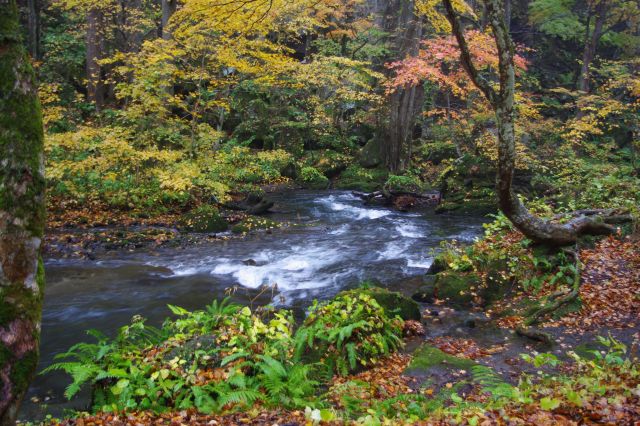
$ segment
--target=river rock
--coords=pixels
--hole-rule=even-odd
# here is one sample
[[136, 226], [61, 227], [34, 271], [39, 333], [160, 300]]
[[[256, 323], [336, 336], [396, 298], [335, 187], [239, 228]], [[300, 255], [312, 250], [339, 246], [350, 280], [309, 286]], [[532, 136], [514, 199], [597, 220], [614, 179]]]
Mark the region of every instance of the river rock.
[[359, 154], [358, 161], [361, 166], [365, 168], [374, 168], [382, 163], [381, 146], [381, 141], [379, 137], [374, 137], [362, 148]]
[[450, 304], [457, 307], [472, 307], [475, 297], [480, 290], [482, 282], [481, 278], [476, 273], [464, 273], [456, 271], [444, 271], [437, 274], [435, 282], [435, 291], [437, 299], [445, 300]]
[[435, 287], [436, 275], [425, 275], [423, 278], [423, 283], [418, 289], [412, 296], [413, 300], [419, 303], [432, 303], [434, 299], [435, 293], [436, 288]]
[[413, 300], [397, 292], [393, 292], [379, 287], [372, 287], [370, 288], [362, 288], [348, 291], [343, 293], [364, 293], [374, 298], [378, 304], [384, 308], [387, 313], [399, 315], [404, 320], [414, 320], [419, 321], [422, 317], [419, 305]]

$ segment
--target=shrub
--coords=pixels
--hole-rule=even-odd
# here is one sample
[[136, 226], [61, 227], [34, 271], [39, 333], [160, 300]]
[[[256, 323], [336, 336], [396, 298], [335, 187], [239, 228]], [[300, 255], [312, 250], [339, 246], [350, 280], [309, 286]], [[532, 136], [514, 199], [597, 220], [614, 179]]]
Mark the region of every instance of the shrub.
[[259, 400], [262, 404], [301, 408], [314, 403], [311, 399], [317, 385], [310, 377], [312, 366], [292, 364], [293, 342], [292, 337], [293, 319], [289, 311], [268, 312], [268, 319], [257, 315], [250, 308], [221, 302], [214, 302], [204, 310], [192, 312], [173, 306], [169, 307], [178, 318], [166, 321], [160, 329], [148, 326], [141, 317], [134, 318], [132, 324], [121, 328], [117, 336], [112, 340], [95, 331], [89, 333], [99, 341], [93, 344], [81, 343], [55, 358], [62, 360], [44, 371], [63, 370], [74, 379], [64, 394], [71, 399], [86, 383], [92, 386], [93, 411], [150, 410], [157, 412], [195, 408], [202, 412], [209, 413], [248, 406]]
[[390, 175], [384, 185], [387, 190], [407, 192], [417, 192], [421, 191], [422, 187], [422, 183], [416, 177], [408, 176]]
[[329, 181], [327, 177], [326, 177], [316, 169], [313, 167], [303, 167], [301, 170], [299, 181], [305, 188], [314, 189], [324, 189], [328, 187]]
[[331, 301], [324, 303], [314, 302], [308, 316], [295, 336], [297, 359], [303, 358], [320, 361], [328, 368], [329, 372], [345, 375], [359, 367], [376, 363], [379, 358], [394, 351], [402, 345], [402, 320], [398, 317], [391, 318], [372, 296], [362, 293], [357, 294], [341, 294]]

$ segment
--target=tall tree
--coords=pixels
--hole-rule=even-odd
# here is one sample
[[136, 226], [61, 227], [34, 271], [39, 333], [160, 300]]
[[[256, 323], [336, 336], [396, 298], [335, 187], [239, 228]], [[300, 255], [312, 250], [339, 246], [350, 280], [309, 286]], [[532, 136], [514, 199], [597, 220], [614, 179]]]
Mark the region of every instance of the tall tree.
[[86, 43], [86, 65], [87, 87], [87, 92], [89, 100], [95, 104], [97, 110], [101, 109], [104, 103], [104, 87], [102, 75], [102, 67], [99, 61], [104, 58], [104, 40], [101, 26], [103, 15], [102, 10], [98, 7], [92, 7], [87, 10], [86, 21], [87, 26], [85, 39]]
[[[422, 105], [423, 91], [421, 85], [407, 85], [399, 88], [390, 94], [388, 101], [388, 122], [385, 129], [382, 151], [385, 164], [390, 171], [394, 172], [403, 170], [408, 166], [415, 119]], [[387, 24], [385, 29], [394, 35], [393, 43], [395, 59], [403, 59], [408, 56], [414, 56], [418, 54], [422, 32], [422, 22], [415, 14], [415, 2], [411, 0], [389, 1], [387, 13], [389, 23]]]
[[465, 36], [465, 32], [458, 17], [451, 0], [443, 0], [447, 16], [459, 46], [462, 65], [470, 78], [490, 103], [495, 113], [498, 132], [497, 194], [500, 208], [518, 230], [533, 241], [553, 245], [566, 245], [575, 243], [581, 234], [611, 234], [615, 229], [604, 218], [582, 212], [565, 224], [544, 220], [531, 213], [524, 205], [512, 188], [516, 160], [515, 139], [515, 82], [516, 68], [514, 62], [515, 51], [513, 42], [507, 29], [503, 7], [500, 0], [485, 0], [488, 19], [498, 51], [498, 75], [499, 89], [496, 91], [485, 74], [481, 73], [475, 65]]
[[45, 189], [43, 151], [43, 128], [33, 69], [24, 49], [20, 31], [18, 11], [15, 0], [0, 0], [0, 425], [14, 425], [20, 403], [34, 374], [38, 362], [41, 309], [44, 281], [44, 272], [40, 251], [45, 221], [44, 198]]

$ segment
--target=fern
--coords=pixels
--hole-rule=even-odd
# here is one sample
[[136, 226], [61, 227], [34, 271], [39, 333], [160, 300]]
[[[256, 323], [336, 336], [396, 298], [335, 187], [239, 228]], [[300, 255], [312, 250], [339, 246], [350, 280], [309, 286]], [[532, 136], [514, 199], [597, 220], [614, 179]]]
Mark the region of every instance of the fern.
[[504, 397], [508, 397], [512, 395], [514, 390], [513, 386], [505, 382], [500, 375], [498, 375], [492, 368], [482, 365], [473, 365], [470, 370], [474, 381], [481, 385], [485, 391], [489, 392], [496, 399]]

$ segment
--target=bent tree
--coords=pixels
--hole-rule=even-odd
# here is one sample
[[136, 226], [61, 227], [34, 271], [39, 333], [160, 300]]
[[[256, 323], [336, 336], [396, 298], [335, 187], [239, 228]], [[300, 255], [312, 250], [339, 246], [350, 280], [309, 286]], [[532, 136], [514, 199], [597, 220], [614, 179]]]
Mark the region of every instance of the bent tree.
[[41, 309], [44, 281], [44, 272], [40, 251], [45, 219], [44, 201], [43, 126], [33, 70], [22, 43], [17, 6], [15, 0], [0, 0], [0, 426], [14, 424], [20, 403], [34, 374], [38, 359]]
[[576, 212], [568, 223], [561, 223], [542, 219], [533, 214], [526, 208], [512, 188], [516, 160], [515, 141], [515, 84], [514, 45], [507, 29], [504, 10], [500, 0], [484, 0], [488, 19], [498, 52], [498, 89], [476, 68], [465, 37], [465, 33], [451, 0], [443, 0], [446, 15], [459, 46], [461, 62], [465, 70], [474, 84], [481, 92], [490, 104], [495, 113], [498, 136], [498, 158], [496, 183], [499, 208], [518, 230], [535, 242], [558, 246], [574, 244], [581, 235], [604, 235], [613, 233], [616, 229], [608, 223], [621, 218], [603, 216], [603, 212], [596, 210]]

